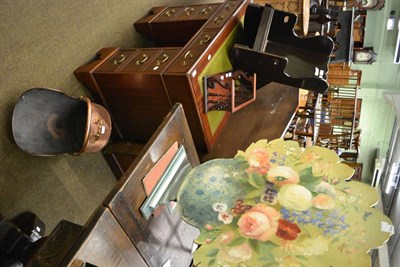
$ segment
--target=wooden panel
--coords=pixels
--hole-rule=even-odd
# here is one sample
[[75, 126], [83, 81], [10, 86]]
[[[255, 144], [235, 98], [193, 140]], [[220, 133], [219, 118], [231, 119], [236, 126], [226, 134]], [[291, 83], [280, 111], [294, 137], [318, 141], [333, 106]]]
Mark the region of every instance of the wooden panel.
[[63, 265], [78, 267], [84, 266], [83, 263], [89, 263], [98, 266], [116, 267], [147, 266], [146, 264], [130, 240], [111, 213], [107, 208], [100, 207], [85, 226], [85, 230], [81, 237], [77, 241], [70, 253], [72, 256], [64, 261]]
[[160, 49], [148, 48], [145, 48], [141, 49], [133, 56], [131, 58], [123, 67], [119, 69], [119, 71], [124, 72], [136, 72], [140, 71], [145, 68], [155, 60], [155, 58], [163, 51]]
[[[141, 49], [121, 68], [116, 72], [99, 72], [95, 71], [93, 74], [98, 85], [101, 95], [105, 102], [107, 107], [114, 119], [114, 123], [118, 126], [123, 138], [134, 141], [147, 142], [170, 110], [172, 106], [161, 75], [171, 62], [180, 49], [174, 49], [148, 48], [146, 49]], [[154, 68], [158, 63], [158, 69]], [[165, 60], [164, 55], [169, 57]], [[125, 52], [122, 49], [120, 53]]]
[[[222, 28], [225, 23], [232, 17], [234, 17], [234, 13], [236, 12], [243, 2], [244, 1], [238, 0], [236, 1], [229, 1], [225, 2], [219, 12], [212, 17], [205, 27], [206, 29], [213, 28]], [[242, 16], [238, 16], [239, 19]]]
[[125, 64], [129, 62], [131, 56], [132, 56], [137, 53], [138, 49], [131, 49], [129, 50], [119, 51], [114, 54], [107, 60], [97, 69], [96, 68], [96, 72], [113, 72], [124, 66]]
[[181, 6], [177, 6], [175, 7], [169, 7], [164, 10], [158, 17], [154, 19], [154, 22], [169, 22], [174, 20], [178, 13], [180, 13], [183, 9], [185, 7]]
[[166, 86], [170, 86], [173, 90], [169, 90], [169, 96], [172, 97], [171, 101], [175, 103], [178, 102], [182, 104], [184, 108], [187, 119], [189, 124], [193, 139], [196, 145], [196, 148], [201, 151], [207, 151], [208, 149], [207, 142], [203, 128], [202, 122], [200, 118], [200, 114], [198, 111], [197, 103], [194, 99], [193, 93], [190, 87], [191, 87], [190, 78], [184, 75], [170, 74], [172, 75], [164, 75], [164, 79]]
[[119, 185], [114, 188], [104, 203], [113, 213], [130, 238], [146, 261], [151, 266], [161, 266], [171, 259], [171, 266], [189, 266], [191, 259], [191, 249], [194, 238], [198, 235], [198, 230], [182, 221], [177, 211], [172, 214], [170, 214], [165, 210], [159, 215], [148, 220], [144, 218], [139, 209], [146, 198], [142, 180], [148, 172], [172, 145], [176, 142], [180, 145], [184, 145], [189, 162], [193, 167], [198, 165], [199, 161], [181, 104], [177, 104], [169, 114], [121, 179]]
[[176, 60], [167, 71], [169, 73], [181, 73], [185, 74], [191, 68], [193, 68], [193, 65], [200, 59], [203, 54], [205, 50], [209, 49], [210, 45], [213, 41], [214, 37], [217, 35], [218, 31], [216, 30], [206, 30], [208, 31], [203, 31], [197, 34], [194, 40], [185, 46], [185, 47], [180, 53]]
[[103, 48], [97, 52], [95, 58], [89, 63], [85, 65], [78, 67], [74, 72], [74, 76], [81, 82], [94, 94], [97, 99], [101, 98], [99, 89], [97, 84], [94, 78], [91, 74], [93, 71], [97, 69], [119, 51], [119, 49], [115, 47], [108, 48]]
[[217, 3], [219, 4], [196, 5], [192, 5], [184, 7], [181, 11], [174, 19], [175, 21], [179, 21], [179, 22], [183, 21], [192, 20], [202, 20], [203, 25], [204, 24], [214, 12], [215, 10], [221, 6], [221, 4]]
[[[225, 4], [207, 23], [204, 31], [202, 31], [185, 47], [177, 58], [165, 72], [163, 76], [168, 93], [172, 103], [181, 102], [186, 113], [194, 141], [199, 151], [209, 151], [227, 119], [230, 114], [222, 111], [215, 111], [214, 115], [219, 112], [222, 113], [215, 116], [221, 119], [213, 131], [210, 127], [210, 116], [204, 113], [202, 85], [202, 75], [210, 75], [215, 73], [203, 73], [204, 69], [211, 63], [218, 67], [211, 69], [218, 72], [230, 70], [231, 66], [229, 62], [229, 53], [224, 54], [218, 59], [216, 55], [218, 51], [229, 51], [230, 43], [225, 44], [225, 41], [233, 34], [237, 33], [237, 27], [245, 11], [248, 1], [230, 1]], [[219, 16], [220, 12], [229, 15], [219, 28], [208, 28], [209, 23], [213, 23], [213, 19]], [[222, 47], [224, 44], [229, 47]]]
[[159, 73], [163, 71], [176, 56], [181, 50], [178, 48], [164, 48], [157, 58], [146, 66], [143, 70], [144, 72], [155, 73]]
[[117, 179], [121, 178], [125, 172], [136, 158], [144, 147], [144, 143], [137, 143], [126, 141], [121, 141], [119, 142], [115, 142], [109, 145], [103, 152], [103, 154], [107, 162], [114, 174]]
[[239, 112], [232, 114], [222, 130], [210, 152], [203, 156], [201, 160], [202, 162], [217, 158], [227, 158], [235, 156], [238, 150], [244, 150], [253, 142], [263, 139], [271, 140], [282, 137], [290, 122], [298, 106], [298, 96], [299, 92], [298, 88], [291, 87], [284, 85], [275, 83], [271, 83], [266, 86], [258, 90], [256, 101]]
[[151, 8], [147, 14], [145, 16], [134, 22], [134, 26], [135, 30], [151, 40], [154, 40], [154, 35], [151, 24], [158, 16], [164, 12], [167, 7], [165, 6], [158, 6], [160, 7], [155, 7]]

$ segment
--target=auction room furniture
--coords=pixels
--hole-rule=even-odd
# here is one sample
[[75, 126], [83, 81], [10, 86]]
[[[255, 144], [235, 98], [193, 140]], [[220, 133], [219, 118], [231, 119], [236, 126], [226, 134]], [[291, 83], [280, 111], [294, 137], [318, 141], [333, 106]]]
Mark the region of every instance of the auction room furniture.
[[[120, 133], [121, 140], [110, 145], [104, 154], [116, 177], [120, 178], [140, 152], [146, 142], [157, 127], [164, 113], [167, 113], [171, 105], [176, 102], [182, 103], [198, 153], [202, 161], [218, 157], [232, 157], [239, 150], [248, 146], [252, 141], [264, 138], [271, 139], [282, 137], [298, 106], [298, 88], [276, 83], [270, 83], [257, 91], [257, 97], [255, 101], [238, 112], [231, 114], [225, 111], [204, 112], [202, 77], [231, 70], [229, 50], [233, 47], [234, 41], [241, 41], [242, 26], [237, 24], [245, 11], [248, 1], [228, 1], [217, 5], [174, 7], [156, 7], [151, 9], [147, 15], [135, 22], [135, 28], [146, 37], [156, 41], [156, 45], [160, 45], [180, 39], [183, 47], [161, 47], [124, 49], [114, 48], [104, 48], [100, 50], [95, 61], [77, 69], [74, 73], [109, 110]], [[182, 31], [181, 38], [177, 38], [176, 28], [179, 23], [191, 23], [183, 14], [191, 15], [198, 14], [203, 22], [208, 17], [196, 34], [185, 46], [184, 42], [188, 39], [187, 31]], [[166, 31], [172, 32], [171, 28], [175, 29], [172, 40], [162, 34]], [[159, 56], [150, 56], [154, 53]], [[157, 43], [162, 38], [161, 44]]]
[[[232, 69], [229, 59], [230, 48], [236, 43], [240, 41], [242, 27], [241, 21], [249, 1], [245, 0], [234, 0], [216, 4], [173, 7], [160, 7], [154, 8], [143, 18], [134, 23], [136, 30], [145, 36], [152, 39], [158, 47], [125, 49], [119, 48], [103, 48], [98, 53], [98, 58], [92, 62], [75, 70], [75, 76], [101, 100], [111, 113], [117, 132], [122, 139], [142, 142], [146, 142], [175, 102], [182, 103], [196, 147], [199, 151], [206, 151], [211, 149], [230, 112], [220, 111], [204, 112], [203, 97], [203, 76], [228, 71]], [[188, 32], [185, 28], [192, 28], [197, 30]]]
[[147, 196], [143, 179], [170, 148], [174, 145], [184, 149], [188, 163], [193, 167], [198, 166], [199, 162], [181, 104], [176, 104], [124, 175], [88, 221], [84, 227], [65, 221], [60, 222], [49, 236], [43, 239], [40, 247], [26, 266], [128, 266], [162, 266], [168, 262], [173, 266], [190, 266], [193, 241], [198, 234], [198, 230], [181, 220], [177, 210], [170, 212], [166, 209], [159, 210], [157, 214], [147, 219], [142, 215], [140, 209]]

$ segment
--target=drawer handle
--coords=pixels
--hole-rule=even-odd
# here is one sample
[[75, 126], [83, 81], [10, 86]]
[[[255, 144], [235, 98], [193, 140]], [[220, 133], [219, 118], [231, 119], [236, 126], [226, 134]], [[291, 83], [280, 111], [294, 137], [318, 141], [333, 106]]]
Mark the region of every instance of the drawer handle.
[[199, 41], [199, 45], [202, 45], [208, 42], [211, 38], [211, 36], [206, 34], [204, 37], [205, 38]]
[[230, 9], [236, 5], [232, 2], [231, 2], [226, 6], [226, 10], [228, 11], [232, 10]]
[[187, 65], [187, 61], [185, 60], [190, 59], [191, 59], [195, 56], [191, 53], [190, 49], [189, 52], [188, 50], [184, 56], [184, 59], [182, 63], [182, 65]]
[[166, 62], [169, 58], [170, 57], [166, 54], [163, 54], [163, 59], [161, 60], [157, 60], [156, 65], [162, 65], [160, 64]]
[[184, 10], [184, 11], [188, 17], [189, 15], [190, 17], [190, 14], [194, 12], [194, 8], [190, 7], [186, 7]]
[[136, 61], [136, 65], [140, 65], [146, 62], [148, 58], [148, 55], [144, 54], [143, 55], [141, 60], [138, 60]]
[[121, 54], [119, 57], [121, 58], [119, 59], [114, 60], [113, 64], [116, 65], [120, 64], [126, 59], [125, 55]]
[[209, 5], [209, 7], [202, 9], [201, 13], [202, 15], [206, 15], [211, 11], [211, 7]]
[[169, 55], [165, 54], [163, 54], [163, 59], [161, 60], [157, 60], [157, 61], [154, 67], [153, 68], [154, 71], [159, 69], [162, 63], [164, 63], [169, 59]]
[[173, 9], [169, 10], [164, 14], [168, 17], [171, 17], [175, 12], [175, 10]]
[[218, 16], [215, 20], [214, 18], [214, 23], [219, 24], [219, 22], [223, 20], [225, 18], [223, 17], [225, 16], [222, 15]]

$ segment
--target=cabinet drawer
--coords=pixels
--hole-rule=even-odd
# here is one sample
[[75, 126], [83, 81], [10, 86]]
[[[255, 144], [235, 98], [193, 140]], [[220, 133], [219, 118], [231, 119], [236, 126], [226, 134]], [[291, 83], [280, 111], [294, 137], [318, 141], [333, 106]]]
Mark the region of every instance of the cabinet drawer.
[[151, 23], [151, 28], [153, 40], [157, 47], [176, 46], [185, 46], [190, 40], [204, 25], [208, 20], [221, 6], [221, 4], [203, 4], [201, 5], [194, 5], [178, 7], [171, 7], [165, 10], [156, 18]]
[[188, 45], [183, 50], [174, 62], [172, 66], [168, 70], [168, 72], [172, 72], [185, 73], [196, 63], [199, 58], [203, 53], [210, 45], [212, 43], [218, 32], [218, 30], [206, 30], [199, 34], [198, 34], [196, 38]]
[[174, 19], [175, 21], [196, 20], [204, 20], [204, 23], [211, 16], [220, 5], [221, 4], [210, 4], [206, 5], [193, 5], [185, 7], [178, 13]]
[[199, 13], [198, 11], [197, 17], [203, 19], [209, 19], [215, 11], [219, 8], [221, 4], [209, 4], [207, 5], [202, 5], [199, 9]]
[[238, 8], [241, 5], [242, 1], [230, 1], [225, 3], [221, 9], [212, 17], [208, 23], [207, 22], [206, 28], [219, 28], [223, 26], [228, 19], [232, 17], [233, 14]]
[[118, 71], [125, 72], [136, 72], [142, 69], [143, 69], [154, 61], [159, 55], [162, 51], [162, 49], [156, 48], [144, 48], [146, 49], [141, 49], [133, 56], [130, 59], [124, 66], [119, 69], [118, 70]]
[[177, 15], [179, 13], [182, 11], [183, 11], [184, 7], [169, 7], [163, 11], [157, 18], [155, 18], [153, 22], [167, 22], [173, 20]]
[[129, 61], [131, 56], [135, 55], [138, 51], [138, 49], [131, 49], [129, 50], [120, 50], [117, 52], [109, 59], [100, 66], [96, 71], [97, 72], [112, 72], [116, 71], [121, 68]]
[[144, 67], [143, 71], [146, 72], [155, 73], [159, 73], [163, 71], [174, 59], [178, 53], [181, 49], [179, 48], [167, 48], [162, 50], [160, 54], [152, 61]]

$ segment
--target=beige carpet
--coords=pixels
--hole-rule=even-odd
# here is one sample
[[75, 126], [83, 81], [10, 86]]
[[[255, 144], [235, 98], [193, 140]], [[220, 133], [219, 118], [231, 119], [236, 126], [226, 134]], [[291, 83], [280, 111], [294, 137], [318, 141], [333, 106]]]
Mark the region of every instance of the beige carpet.
[[64, 219], [83, 225], [117, 181], [100, 153], [77, 156], [62, 155], [54, 157], [39, 157], [26, 154], [15, 145], [12, 135], [11, 120], [14, 106], [20, 95], [29, 88], [40, 87], [54, 88], [74, 96], [87, 95], [87, 90], [73, 77], [73, 71], [93, 58], [98, 50], [104, 47], [116, 46], [125, 48], [145, 46], [150, 43], [134, 32], [133, 22], [144, 15], [152, 6], [193, 4], [206, 1], [173, 0], [175, 1], [149, 0], [138, 1], [134, 0], [0, 0], [0, 109], [0, 213], [9, 218], [23, 211], [33, 211], [46, 223], [48, 234], [60, 220]]

